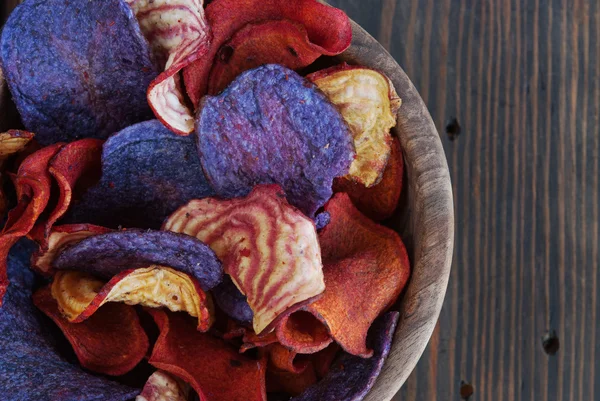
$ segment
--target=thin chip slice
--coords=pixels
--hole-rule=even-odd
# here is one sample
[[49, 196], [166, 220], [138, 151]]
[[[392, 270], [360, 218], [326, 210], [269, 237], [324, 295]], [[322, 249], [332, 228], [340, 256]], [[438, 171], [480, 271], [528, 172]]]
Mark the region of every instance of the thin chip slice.
[[33, 303], [57, 324], [60, 329], [71, 344], [82, 367], [94, 372], [114, 376], [122, 375], [132, 370], [145, 356], [149, 346], [149, 340], [140, 323], [136, 312], [133, 307], [123, 304], [111, 303], [102, 307], [91, 317], [84, 322], [76, 324], [70, 322], [61, 315], [57, 303], [52, 297], [50, 287], [45, 287], [35, 292], [33, 296]]
[[131, 229], [111, 232], [86, 238], [72, 245], [65, 247], [54, 260], [53, 267], [59, 270], [75, 270], [92, 274], [98, 277], [108, 279], [126, 270], [141, 268], [153, 264], [167, 266], [187, 274], [197, 280], [203, 290], [209, 290], [219, 284], [223, 275], [221, 263], [211, 248], [193, 236], [166, 231], [158, 231]]
[[198, 148], [202, 165], [209, 181], [219, 196], [226, 198], [233, 198], [247, 195], [256, 184], [278, 184], [282, 186], [290, 203], [310, 217], [331, 197], [333, 179], [346, 174], [354, 157], [353, 142], [351, 132], [338, 111], [316, 87], [291, 70], [277, 65], [266, 65], [243, 73], [219, 96], [205, 96], [199, 111], [196, 130]]
[[[306, 31], [310, 42], [310, 47], [321, 54], [328, 55], [338, 55], [349, 47], [352, 36], [350, 21], [346, 14], [341, 10], [322, 4], [315, 0], [296, 0], [292, 2], [285, 0], [214, 0], [206, 7], [206, 17], [213, 34], [213, 38], [209, 52], [185, 68], [183, 73], [186, 90], [194, 106], [198, 107], [200, 100], [207, 92], [209, 76], [214, 65], [223, 54], [228, 54], [227, 47], [223, 45], [232, 38], [239, 31], [249, 24], [271, 21], [288, 20], [301, 24]], [[269, 54], [251, 55], [262, 59], [264, 63], [277, 63], [279, 59], [269, 59], [271, 49], [267, 49]], [[293, 67], [300, 67], [299, 63], [295, 60]], [[303, 61], [310, 61], [309, 57]]]
[[197, 333], [193, 323], [186, 315], [168, 313], [161, 310], [150, 310], [152, 315], [160, 330], [160, 335], [154, 347], [149, 363], [157, 368], [172, 374], [189, 383], [197, 393], [201, 401], [266, 401], [265, 378], [266, 360], [257, 360], [253, 360], [239, 353], [224, 341], [208, 334]]
[[151, 47], [156, 60], [163, 72], [149, 85], [147, 95], [149, 104], [157, 117], [170, 129], [179, 134], [188, 134], [192, 132], [194, 123], [193, 112], [186, 104], [183, 86], [179, 76], [179, 71], [193, 61], [203, 57], [209, 50], [211, 36], [209, 27], [205, 20], [203, 0], [125, 0], [133, 10], [143, 32]]
[[343, 192], [347, 193], [358, 210], [375, 221], [382, 221], [392, 216], [398, 205], [402, 189], [404, 168], [402, 151], [399, 139], [394, 137], [392, 144], [392, 149], [389, 161], [383, 174], [382, 179], [378, 184], [368, 189], [362, 184], [354, 182], [344, 177], [335, 178], [333, 188], [334, 192]]
[[313, 222], [287, 203], [281, 189], [276, 185], [258, 186], [245, 198], [222, 200], [211, 198], [192, 201], [175, 212], [165, 223], [164, 229], [195, 236], [210, 246], [222, 261], [224, 270], [245, 296], [254, 314], [253, 323], [254, 331], [258, 334], [276, 322], [277, 318], [289, 309], [312, 301], [324, 291], [320, 250]]
[[294, 70], [302, 68], [313, 63], [321, 54], [322, 49], [311, 43], [305, 28], [301, 23], [284, 19], [252, 23], [245, 26], [235, 33], [230, 40], [224, 43], [217, 54], [209, 78], [208, 94], [217, 94], [227, 87], [241, 72], [266, 64], [278, 64]]
[[152, 115], [146, 99], [146, 88], [157, 75], [148, 45], [131, 10], [124, 0], [24, 0], [11, 14], [4, 27], [0, 41], [0, 62], [5, 77], [24, 124], [29, 131], [36, 133], [36, 138], [42, 145], [88, 137], [104, 138], [121, 129], [137, 122], [149, 119]]
[[51, 229], [55, 222], [63, 216], [71, 204], [74, 193], [79, 195], [97, 182], [100, 178], [101, 156], [103, 140], [88, 138], [67, 144], [61, 148], [48, 164], [48, 171], [54, 178], [58, 184], [59, 190], [59, 198], [56, 206], [45, 223], [45, 236], [49, 235]]
[[213, 289], [213, 294], [216, 302], [220, 309], [237, 322], [247, 326], [251, 326], [253, 318], [253, 313], [248, 303], [245, 295], [243, 295], [233, 282], [229, 275], [224, 275], [223, 281], [218, 286]]
[[4, 295], [9, 284], [6, 261], [11, 247], [21, 238], [28, 234], [45, 208], [50, 198], [51, 178], [47, 170], [49, 161], [63, 145], [56, 144], [40, 150], [27, 157], [21, 164], [16, 175], [13, 179], [16, 189], [18, 202], [15, 208], [10, 211], [6, 222], [0, 236], [0, 307]]
[[322, 298], [303, 308], [325, 324], [334, 340], [348, 353], [366, 358], [370, 357], [373, 351], [367, 348], [366, 339], [369, 328], [375, 319], [394, 304], [407, 281], [410, 273], [410, 266], [406, 250], [398, 234], [390, 229], [379, 225], [360, 213], [354, 206], [346, 194], [336, 194], [324, 209], [331, 214], [331, 223], [319, 233], [319, 239], [322, 250], [326, 288]]
[[54, 277], [51, 288], [53, 297], [57, 302], [59, 310], [68, 321], [74, 323], [82, 322], [94, 315], [101, 306], [109, 302], [123, 302], [130, 305], [141, 305], [154, 308], [165, 307], [173, 311], [183, 311], [198, 319], [197, 329], [204, 332], [210, 328], [214, 320], [214, 311], [210, 295], [204, 293], [195, 279], [181, 272], [167, 267], [154, 265], [149, 267], [125, 271], [115, 276], [107, 283], [100, 280], [86, 273], [75, 271], [58, 272]]
[[4, 303], [0, 311], [0, 385], [3, 400], [37, 401], [41, 400], [60, 401], [95, 401], [99, 400], [126, 401], [135, 397], [140, 390], [117, 383], [101, 376], [96, 376], [86, 372], [78, 365], [70, 363], [62, 356], [57, 348], [58, 338], [54, 337], [54, 330], [49, 330], [48, 319], [30, 302], [36, 275], [28, 268], [30, 255], [36, 244], [24, 239], [13, 247], [8, 260], [8, 272], [11, 282], [4, 299]]
[[63, 248], [68, 245], [76, 243], [88, 237], [107, 233], [113, 230], [104, 227], [87, 224], [75, 224], [71, 225], [54, 226], [50, 234], [46, 239], [42, 230], [36, 231], [37, 235], [33, 235], [33, 239], [40, 244], [40, 248], [32, 254], [31, 267], [44, 276], [50, 276], [54, 274], [52, 263], [59, 252]]
[[348, 401], [361, 401], [371, 389], [377, 378], [389, 353], [399, 316], [399, 312], [389, 312], [378, 319], [373, 325], [369, 333], [369, 346], [375, 351], [371, 358], [365, 359], [345, 353], [336, 360], [325, 378], [299, 395], [289, 401], [337, 401], [341, 400]]
[[191, 387], [187, 384], [173, 376], [163, 371], [158, 370], [149, 377], [143, 389], [141, 394], [137, 396], [135, 401], [188, 401], [189, 395], [191, 391]]
[[214, 194], [204, 176], [193, 138], [176, 135], [163, 126], [158, 120], [153, 120], [131, 126], [112, 136], [105, 142], [102, 155], [102, 180], [86, 193], [79, 205], [73, 207], [66, 222], [71, 223], [91, 223], [114, 228], [120, 226], [146, 228], [159, 228], [165, 218], [183, 204], [192, 199], [200, 199]]
[[311, 313], [304, 311], [299, 311], [290, 314], [282, 318], [276, 329], [277, 337], [278, 341], [286, 347], [298, 353], [307, 354], [311, 354], [322, 350], [332, 343], [333, 339], [329, 334], [327, 328], [316, 318]]
[[326, 94], [331, 102], [337, 106], [352, 131], [356, 153], [356, 158], [350, 167], [348, 178], [367, 187], [371, 187], [380, 181], [390, 156], [392, 138], [389, 130], [396, 125], [397, 112], [402, 103], [388, 77], [377, 71], [367, 68], [343, 64], [306, 76]]

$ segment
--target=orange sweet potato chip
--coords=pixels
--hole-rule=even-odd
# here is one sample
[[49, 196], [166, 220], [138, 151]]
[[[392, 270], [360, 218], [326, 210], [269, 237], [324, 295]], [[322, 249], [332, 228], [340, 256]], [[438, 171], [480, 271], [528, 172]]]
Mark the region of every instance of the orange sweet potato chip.
[[301, 373], [307, 366], [309, 362], [307, 359], [299, 359], [296, 357], [300, 354], [290, 350], [278, 343], [275, 343], [267, 347], [267, 353], [269, 357], [269, 364], [277, 370], [295, 373]]
[[337, 106], [345, 120], [348, 124], [353, 135], [356, 155], [347, 176], [350, 180], [360, 183], [367, 187], [371, 187], [379, 182], [390, 157], [392, 137], [389, 130], [396, 125], [396, 118], [401, 102], [390, 80], [380, 72], [368, 68], [343, 64], [306, 76], [324, 92], [332, 103]]
[[[279, 29], [273, 30], [273, 26], [266, 25], [261, 28], [262, 32], [246, 28], [245, 36], [250, 36], [249, 40], [239, 35], [236, 44], [245, 42], [240, 50], [244, 54], [253, 49], [257, 51], [266, 50], [270, 53], [251, 56], [259, 58], [265, 63], [294, 60], [291, 68], [301, 67], [301, 58], [308, 62], [312, 57], [303, 51], [307, 47], [320, 54], [329, 55], [339, 54], [349, 47], [352, 36], [350, 21], [343, 11], [320, 3], [316, 0], [214, 0], [206, 7], [206, 17], [213, 34], [213, 40], [207, 53], [184, 69], [184, 80], [186, 89], [194, 107], [198, 107], [200, 99], [207, 93], [211, 71], [215, 62], [217, 70], [222, 69], [217, 58], [226, 60], [236, 56], [231, 52], [232, 48], [225, 44], [239, 31], [249, 24], [280, 20], [286, 20], [301, 24], [304, 28], [309, 40], [308, 45], [295, 28], [293, 33], [282, 33]], [[291, 44], [300, 44], [299, 48], [289, 52], [292, 57], [295, 52], [299, 57], [281, 59], [282, 55], [282, 43]], [[273, 48], [263, 48], [255, 46], [259, 35], [264, 37], [265, 33], [269, 42], [273, 44]], [[251, 60], [243, 64], [255, 66]], [[223, 72], [215, 72], [215, 76], [223, 76]], [[219, 85], [225, 82], [218, 79]]]
[[370, 220], [355, 208], [347, 194], [336, 194], [324, 208], [331, 216], [331, 222], [318, 234], [322, 250], [326, 288], [323, 297], [304, 308], [325, 324], [334, 339], [347, 353], [367, 358], [374, 352], [366, 347], [367, 333], [372, 322], [384, 311], [393, 305], [408, 279], [410, 273], [409, 260], [403, 243], [397, 233]]
[[115, 376], [123, 375], [133, 369], [145, 356], [149, 346], [148, 338], [133, 307], [123, 304], [112, 303], [102, 307], [91, 317], [84, 322], [75, 324], [70, 322], [62, 316], [55, 301], [52, 297], [50, 287], [44, 287], [36, 292], [33, 296], [33, 302], [43, 312], [54, 321], [71, 344], [79, 361], [83, 367], [94, 372]]
[[39, 226], [34, 229], [29, 235], [40, 245], [40, 249], [32, 254], [31, 263], [31, 267], [41, 274], [47, 276], [52, 275], [54, 270], [51, 264], [61, 249], [67, 245], [73, 244], [91, 236], [107, 233], [113, 230], [104, 227], [88, 224], [69, 224], [54, 227], [46, 238], [44, 227]]
[[57, 271], [52, 284], [52, 296], [57, 302], [61, 313], [71, 322], [75, 323], [84, 321], [94, 314], [103, 304], [110, 302], [124, 302], [131, 305], [137, 304], [155, 308], [160, 307], [166, 307], [173, 311], [184, 311], [198, 319], [197, 329], [201, 331], [207, 331], [212, 325], [214, 318], [214, 312], [211, 298], [201, 288], [197, 280], [182, 272], [167, 267], [154, 265], [149, 267], [125, 271], [115, 276], [106, 284], [102, 281], [86, 273], [75, 271]]
[[404, 167], [402, 151], [400, 143], [398, 139], [394, 138], [392, 143], [390, 159], [389, 160], [380, 182], [375, 186], [368, 188], [361, 184], [344, 177], [335, 178], [333, 186], [334, 192], [343, 192], [347, 193], [358, 210], [375, 221], [381, 221], [391, 217], [397, 207], [402, 188]]
[[194, 236], [210, 246], [222, 262], [224, 271], [230, 275], [234, 283], [247, 298], [248, 303], [254, 313], [253, 323], [254, 331], [258, 334], [277, 324], [277, 319], [294, 308], [299, 308], [321, 295], [325, 288], [323, 280], [320, 251], [314, 223], [300, 212], [288, 204], [280, 187], [273, 185], [257, 186], [247, 197], [224, 200], [209, 198], [191, 201], [168, 218], [164, 225], [164, 229]]
[[71, 203], [75, 191], [80, 194], [98, 181], [101, 173], [101, 159], [103, 140], [88, 138], [69, 143], [62, 147], [50, 161], [48, 165], [48, 171], [54, 178], [58, 184], [59, 190], [59, 197], [58, 202], [45, 223], [45, 228], [44, 233], [46, 237], [50, 235], [50, 231], [55, 222], [64, 215]]
[[51, 178], [47, 170], [49, 161], [64, 144], [58, 143], [42, 149], [28, 156], [21, 164], [13, 181], [16, 188], [18, 202], [15, 208], [9, 212], [6, 223], [0, 235], [0, 306], [7, 287], [9, 283], [6, 270], [7, 258], [11, 247], [22, 237], [28, 234], [48, 203], [50, 196]]
[[168, 313], [162, 310], [149, 310], [159, 328], [160, 334], [148, 363], [157, 368], [174, 375], [189, 383], [197, 393], [201, 401], [266, 401], [265, 377], [266, 359], [254, 360], [243, 355], [224, 341], [213, 336], [196, 331], [194, 323], [189, 317], [182, 314]]
[[309, 312], [303, 311], [299, 311], [290, 314], [282, 318], [276, 329], [277, 338], [280, 343], [286, 347], [298, 353], [308, 354], [317, 352], [327, 347], [333, 340], [329, 334], [327, 328]]

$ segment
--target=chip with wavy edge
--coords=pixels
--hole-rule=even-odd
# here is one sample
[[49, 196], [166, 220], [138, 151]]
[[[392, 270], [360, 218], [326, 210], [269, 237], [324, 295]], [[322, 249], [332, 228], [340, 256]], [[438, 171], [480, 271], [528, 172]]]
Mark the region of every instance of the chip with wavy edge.
[[52, 297], [50, 287], [44, 287], [33, 294], [33, 302], [40, 310], [54, 321], [69, 341], [82, 367], [94, 372], [114, 376], [120, 376], [130, 371], [141, 361], [148, 351], [149, 341], [147, 336], [139, 321], [137, 314], [134, 308], [125, 304], [115, 303], [108, 304], [99, 309], [93, 316], [81, 323], [71, 323], [60, 313], [57, 303]]
[[396, 125], [397, 114], [401, 101], [388, 77], [378, 71], [364, 67], [345, 64], [340, 65], [308, 75], [307, 79], [316, 84], [318, 88], [324, 92], [332, 103], [337, 106], [350, 128], [353, 135], [356, 156], [346, 177], [367, 187], [371, 187], [377, 184], [381, 179], [391, 153], [391, 146], [392, 138], [389, 130]]
[[60, 271], [55, 274], [51, 287], [52, 297], [57, 301], [58, 307], [61, 312], [69, 322], [77, 323], [84, 321], [94, 314], [103, 305], [109, 302], [123, 302], [130, 305], [141, 305], [155, 308], [165, 307], [173, 311], [183, 311], [198, 319], [197, 330], [206, 332], [211, 326], [214, 320], [214, 311], [211, 297], [201, 289], [197, 281], [193, 278], [182, 272], [163, 266], [151, 266], [149, 267], [125, 271], [115, 276], [107, 283], [88, 274], [76, 271]]
[[[183, 74], [186, 90], [193, 104], [197, 108], [201, 99], [207, 92], [209, 77], [218, 53], [223, 50], [223, 45], [241, 29], [252, 23], [279, 20], [287, 20], [302, 24], [306, 31], [310, 42], [310, 47], [325, 55], [338, 55], [349, 47], [352, 39], [352, 31], [349, 18], [342, 10], [322, 4], [315, 0], [296, 0], [292, 2], [285, 0], [214, 0], [206, 7], [206, 17], [213, 34], [213, 38], [209, 51], [202, 57], [192, 63], [183, 70]], [[269, 60], [263, 54], [261, 58], [264, 63], [279, 61]]]
[[221, 260], [225, 271], [245, 296], [254, 313], [253, 322], [254, 331], [258, 334], [276, 323], [276, 319], [291, 308], [298, 308], [312, 301], [324, 291], [321, 255], [314, 223], [296, 209], [288, 204], [280, 187], [275, 185], [256, 186], [247, 197], [228, 200], [209, 198], [192, 201], [178, 210], [165, 221], [164, 229], [194, 236], [209, 245]]

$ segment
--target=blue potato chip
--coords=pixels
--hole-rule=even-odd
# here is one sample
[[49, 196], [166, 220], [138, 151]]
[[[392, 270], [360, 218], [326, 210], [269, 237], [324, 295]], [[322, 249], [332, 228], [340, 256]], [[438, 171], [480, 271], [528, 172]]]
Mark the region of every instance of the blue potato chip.
[[310, 387], [302, 394], [289, 401], [359, 401], [363, 399], [373, 386], [389, 353], [395, 330], [399, 317], [399, 312], [389, 312], [375, 320], [369, 332], [368, 347], [374, 350], [374, 355], [368, 359], [344, 353], [334, 361], [327, 375], [318, 383]]
[[231, 279], [229, 275], [224, 275], [221, 283], [213, 289], [213, 294], [216, 302], [220, 309], [237, 322], [248, 327], [251, 327], [253, 318], [253, 312], [248, 303], [245, 295], [243, 295]]
[[3, 306], [0, 310], [0, 388], [2, 392], [1, 399], [8, 401], [95, 401], [106, 400], [123, 401], [131, 399], [140, 393], [140, 389], [128, 387], [103, 377], [95, 376], [84, 371], [78, 366], [68, 362], [57, 350], [57, 339], [53, 337], [53, 331], [48, 328], [53, 324], [32, 304], [31, 297], [35, 281], [35, 274], [28, 268], [31, 252], [37, 248], [33, 243], [27, 240], [22, 240], [13, 247], [8, 260], [8, 273], [11, 283], [4, 298]]
[[316, 87], [293, 71], [278, 65], [266, 65], [244, 72], [224, 91], [219, 96], [205, 96], [201, 102], [196, 123], [197, 144], [203, 168], [211, 184], [219, 196], [230, 198], [245, 196], [258, 184], [279, 184], [285, 191], [289, 202], [310, 217], [332, 196], [332, 179], [346, 174], [355, 155], [352, 136], [343, 118], [338, 111]]
[[146, 267], [153, 264], [170, 267], [183, 272], [195, 278], [199, 283], [203, 290], [210, 290], [221, 282], [223, 275], [223, 270], [220, 262], [213, 251], [205, 244], [196, 238], [188, 235], [167, 231], [158, 231], [129, 229], [88, 237], [74, 244], [66, 246], [58, 255], [53, 262], [53, 267], [60, 270], [76, 270], [86, 272], [102, 278], [109, 279], [121, 272], [127, 270]]
[[156, 119], [131, 126], [110, 137], [104, 144], [102, 158], [102, 177], [99, 183], [85, 194], [81, 202], [74, 206], [65, 220], [71, 223], [91, 223], [114, 228], [120, 226], [146, 228], [159, 228], [166, 217], [192, 199], [201, 199], [215, 194], [204, 176], [192, 138], [176, 135], [166, 128]]
[[320, 230], [324, 228], [330, 223], [331, 219], [329, 212], [320, 212], [315, 218], [315, 225], [317, 230]]
[[142, 34], [133, 12], [124, 0], [26, 0], [11, 13], [3, 30], [0, 42], [0, 63], [10, 90], [26, 128], [36, 134], [36, 139], [43, 145], [86, 137], [103, 138], [129, 125], [152, 118], [152, 113], [146, 99], [146, 91], [149, 84], [158, 74], [152, 60], [149, 46]]

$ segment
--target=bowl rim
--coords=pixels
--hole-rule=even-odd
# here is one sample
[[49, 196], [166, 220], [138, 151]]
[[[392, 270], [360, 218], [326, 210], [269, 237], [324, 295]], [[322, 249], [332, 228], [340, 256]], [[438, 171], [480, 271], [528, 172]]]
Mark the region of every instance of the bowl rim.
[[411, 255], [411, 277], [399, 306], [400, 317], [388, 357], [380, 374], [364, 401], [389, 401], [397, 393], [413, 370], [428, 344], [441, 311], [449, 279], [453, 254], [454, 234], [454, 211], [451, 181], [445, 154], [439, 135], [429, 112], [418, 92], [402, 68], [380, 43], [355, 22], [351, 21], [353, 34], [352, 45], [339, 58], [344, 61], [372, 68], [380, 71], [389, 77], [402, 101], [397, 117], [397, 125], [392, 132], [399, 137], [402, 147], [408, 179], [409, 230], [410, 242], [414, 245]]

